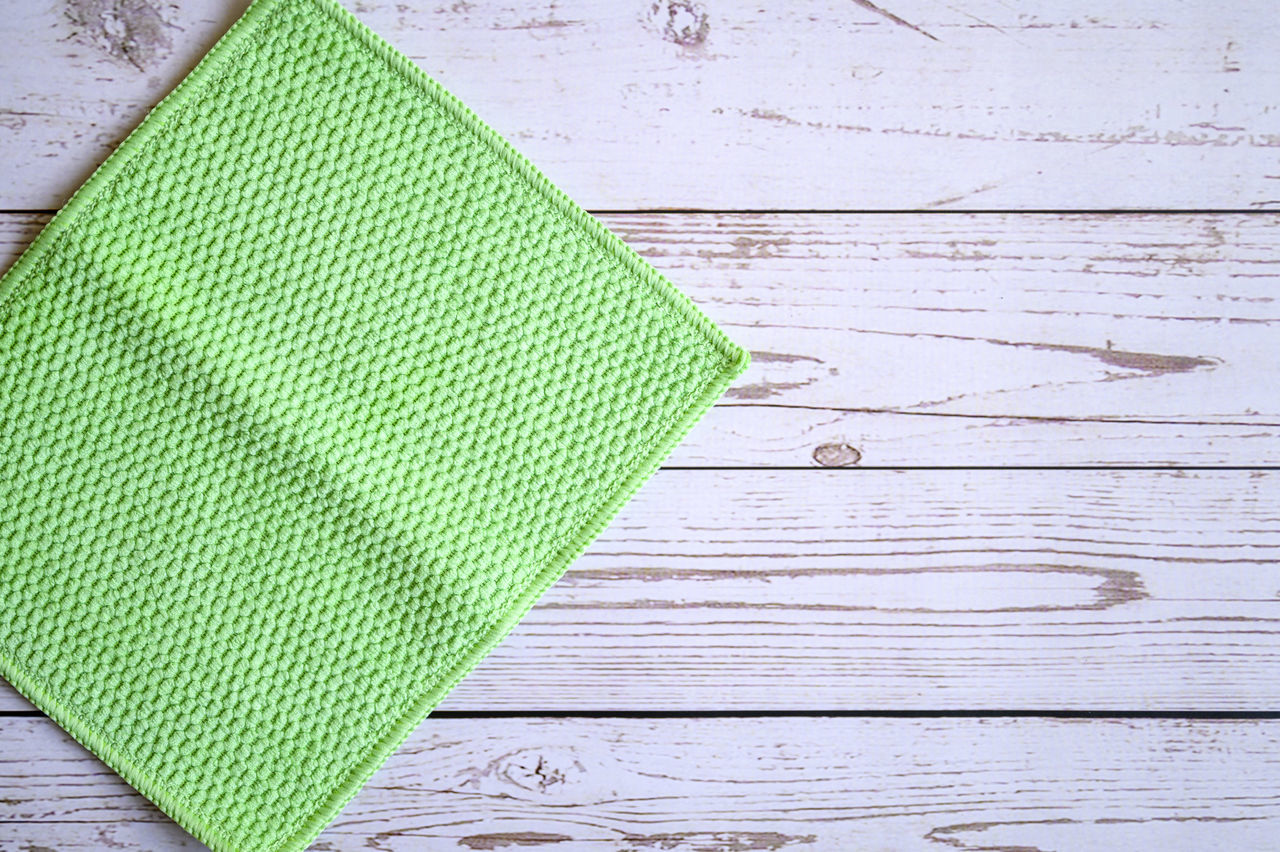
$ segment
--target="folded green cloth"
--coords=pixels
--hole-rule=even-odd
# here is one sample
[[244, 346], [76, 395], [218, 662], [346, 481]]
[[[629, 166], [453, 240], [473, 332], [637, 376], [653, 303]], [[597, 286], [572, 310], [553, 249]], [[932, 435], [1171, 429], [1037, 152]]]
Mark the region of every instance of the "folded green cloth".
[[88, 181], [0, 282], [0, 674], [198, 838], [217, 850], [299, 850], [314, 838], [427, 713], [520, 619], [746, 365], [748, 357], [661, 277], [449, 94], [331, 0], [257, 0], [218, 45]]

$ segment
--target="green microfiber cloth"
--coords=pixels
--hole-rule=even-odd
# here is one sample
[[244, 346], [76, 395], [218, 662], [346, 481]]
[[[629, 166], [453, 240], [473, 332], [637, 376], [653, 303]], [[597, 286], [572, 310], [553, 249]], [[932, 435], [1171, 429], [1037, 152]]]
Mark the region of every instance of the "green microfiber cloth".
[[309, 843], [445, 694], [499, 641], [598, 533], [747, 363], [747, 356], [653, 269], [569, 199], [464, 106], [332, 0], [257, 0], [214, 49], [72, 198], [0, 283], [0, 674], [198, 838], [217, 850], [300, 850]]

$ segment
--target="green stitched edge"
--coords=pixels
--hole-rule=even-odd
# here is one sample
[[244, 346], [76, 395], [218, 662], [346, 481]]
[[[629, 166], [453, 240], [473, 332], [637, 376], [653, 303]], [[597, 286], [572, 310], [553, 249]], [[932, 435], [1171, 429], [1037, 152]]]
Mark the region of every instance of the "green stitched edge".
[[[284, 838], [268, 848], [276, 852], [304, 849], [335, 817], [452, 688], [504, 638], [548, 588], [587, 547], [749, 363], [749, 354], [727, 338], [698, 307], [617, 237], [555, 186], [528, 160], [454, 96], [334, 0], [306, 0], [327, 15], [475, 135], [576, 226], [595, 239], [598, 245], [703, 335], [703, 339], [724, 357], [720, 370], [654, 438], [629, 471], [623, 471], [597, 507], [526, 586], [507, 611], [463, 655], [380, 736], [316, 810], [303, 816]], [[184, 80], [149, 113], [147, 117], [73, 195], [0, 281], [0, 306], [7, 302], [25, 270], [41, 260], [61, 234], [73, 225], [75, 217], [126, 163], [130, 155], [163, 125], [163, 119], [237, 54], [257, 23], [275, 6], [292, 0], [255, 0]], [[0, 672], [24, 695], [214, 852], [244, 852], [197, 812], [157, 782], [58, 701], [4, 653], [0, 651]]]
[[[278, 0], [254, 0], [245, 12], [181, 82], [150, 111], [144, 119], [74, 193], [0, 280], [0, 309], [13, 298], [27, 271], [46, 259], [48, 253], [73, 224], [78, 213], [95, 202], [97, 195], [127, 163], [134, 150], [142, 146], [199, 87], [221, 71], [221, 66], [235, 58], [243, 47], [255, 23], [261, 20]], [[0, 648], [0, 674], [23, 695], [56, 722], [77, 741], [95, 754], [143, 795], [163, 810], [198, 840], [217, 852], [242, 852], [203, 816], [137, 766], [108, 740], [68, 709]]]

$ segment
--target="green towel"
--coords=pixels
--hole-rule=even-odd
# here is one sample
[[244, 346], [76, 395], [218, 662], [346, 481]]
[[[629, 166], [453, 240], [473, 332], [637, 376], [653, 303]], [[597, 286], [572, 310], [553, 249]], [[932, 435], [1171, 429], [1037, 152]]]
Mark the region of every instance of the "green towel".
[[257, 0], [216, 47], [83, 186], [0, 283], [0, 674], [187, 829], [216, 850], [303, 849], [421, 720], [556, 580], [744, 367], [748, 357], [663, 278], [561, 192], [472, 113], [332, 0]]

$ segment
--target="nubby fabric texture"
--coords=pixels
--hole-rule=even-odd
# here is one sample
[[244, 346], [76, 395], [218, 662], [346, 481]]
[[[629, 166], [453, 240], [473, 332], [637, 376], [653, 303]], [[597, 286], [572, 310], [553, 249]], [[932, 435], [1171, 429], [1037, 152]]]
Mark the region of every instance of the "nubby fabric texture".
[[219, 851], [303, 849], [456, 682], [498, 642], [599, 531], [748, 362], [746, 356], [669, 283], [558, 190], [455, 99], [331, 0], [257, 0], [218, 45], [77, 193], [0, 283], [0, 674], [202, 841]]

